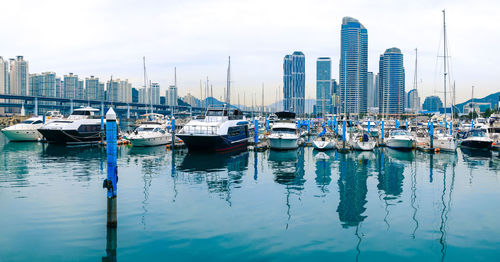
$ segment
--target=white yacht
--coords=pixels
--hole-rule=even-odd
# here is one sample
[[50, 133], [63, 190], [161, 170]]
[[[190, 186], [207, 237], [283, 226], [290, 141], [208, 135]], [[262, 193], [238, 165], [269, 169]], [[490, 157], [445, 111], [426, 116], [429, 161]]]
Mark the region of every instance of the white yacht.
[[390, 148], [402, 150], [412, 150], [414, 146], [415, 142], [415, 139], [411, 136], [407, 130], [401, 129], [392, 129], [390, 133], [388, 138], [386, 140], [386, 146]]
[[[90, 107], [84, 107], [75, 109], [69, 117], [65, 119], [59, 119], [41, 126], [38, 130], [49, 143], [71, 144], [96, 143], [104, 139], [105, 134], [104, 130], [101, 130], [101, 121], [100, 116], [95, 114], [100, 110]], [[104, 118], [103, 126], [107, 122]]]
[[376, 141], [367, 133], [360, 133], [351, 141], [351, 145], [354, 150], [365, 151], [370, 151], [374, 149], [376, 145]]
[[146, 118], [146, 121], [142, 121], [141, 125], [138, 127], [127, 137], [133, 146], [151, 146], [164, 145], [168, 144], [172, 142], [172, 135], [168, 131], [167, 126], [167, 122], [162, 114], [147, 114], [142, 116]]
[[278, 112], [276, 114], [279, 120], [275, 122], [272, 128], [270, 133], [267, 138], [269, 141], [269, 145], [271, 149], [278, 150], [284, 150], [297, 149], [299, 145], [299, 141], [300, 137], [299, 130], [294, 120], [295, 118], [295, 113], [289, 112]]
[[[4, 135], [11, 141], [38, 141], [43, 138], [42, 134], [36, 129], [40, 128], [44, 123], [43, 116], [38, 116], [29, 118], [15, 125], [5, 128], [1, 130]], [[57, 111], [49, 111], [45, 113], [45, 119], [46, 123], [48, 123], [56, 120], [62, 118], [62, 115]]]

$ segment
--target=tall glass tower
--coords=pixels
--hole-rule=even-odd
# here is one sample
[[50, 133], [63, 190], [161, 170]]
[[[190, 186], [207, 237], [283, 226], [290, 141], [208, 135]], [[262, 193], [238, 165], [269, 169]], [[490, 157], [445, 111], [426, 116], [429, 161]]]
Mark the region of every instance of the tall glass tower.
[[303, 53], [299, 51], [295, 51], [292, 55], [287, 55], [284, 57], [283, 70], [284, 72], [283, 77], [284, 87], [283, 85], [284, 103], [284, 110], [294, 112], [298, 115], [303, 115], [305, 112], [305, 57]]
[[367, 64], [368, 56], [367, 52], [368, 42], [368, 38], [367, 29], [356, 19], [349, 17], [344, 17], [342, 21], [341, 34], [341, 58], [339, 64], [339, 71], [340, 81], [339, 83], [340, 113], [353, 113], [358, 114], [367, 112]]
[[405, 97], [405, 74], [403, 64], [403, 55], [399, 49], [394, 47], [386, 50], [384, 54], [380, 56], [379, 67], [379, 90], [380, 100], [379, 113], [385, 115], [389, 114], [396, 115], [404, 113]]
[[332, 99], [331, 92], [331, 59], [328, 57], [319, 57], [316, 62], [317, 68], [316, 73], [317, 71], [316, 98], [315, 113], [324, 116], [324, 114], [331, 113], [331, 97]]

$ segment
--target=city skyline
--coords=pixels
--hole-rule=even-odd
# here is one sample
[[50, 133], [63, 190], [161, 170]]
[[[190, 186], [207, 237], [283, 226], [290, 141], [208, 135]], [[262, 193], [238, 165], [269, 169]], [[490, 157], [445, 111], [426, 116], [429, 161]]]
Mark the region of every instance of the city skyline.
[[[316, 97], [315, 59], [324, 56], [340, 61], [340, 24], [344, 15], [358, 18], [368, 30], [370, 35], [368, 49], [368, 71], [377, 73], [378, 55], [391, 46], [398, 46], [405, 57], [406, 82], [411, 84], [413, 77], [414, 48], [419, 48], [419, 95], [423, 98], [434, 94], [442, 97], [441, 68], [438, 56], [442, 51], [440, 40], [442, 32], [441, 10], [446, 7], [449, 44], [452, 67], [451, 75], [456, 79], [457, 103], [470, 99], [471, 85], [475, 85], [475, 97], [483, 97], [498, 90], [495, 77], [499, 73], [493, 63], [498, 55], [492, 44], [500, 37], [491, 33], [497, 26], [494, 19], [498, 4], [491, 1], [471, 6], [464, 1], [423, 2], [394, 6], [394, 0], [376, 4], [365, 1], [352, 2], [348, 5], [338, 2], [313, 4], [305, 6], [276, 1], [248, 3], [216, 1], [211, 3], [197, 2], [160, 2], [150, 3], [89, 1], [77, 7], [79, 12], [70, 16], [62, 11], [65, 1], [50, 1], [44, 4], [27, 0], [5, 3], [6, 11], [0, 18], [0, 22], [10, 25], [0, 29], [0, 34], [7, 40], [2, 43], [2, 57], [7, 58], [23, 55], [30, 63], [30, 73], [55, 72], [60, 76], [73, 72], [83, 78], [92, 75], [107, 80], [111, 75], [126, 78], [137, 88], [142, 85], [142, 56], [145, 55], [148, 68], [148, 78], [160, 83], [162, 94], [174, 82], [173, 71], [177, 65], [179, 97], [190, 93], [199, 98], [199, 81], [208, 76], [214, 86], [214, 98], [223, 97], [226, 76], [227, 56], [232, 55], [232, 100], [237, 101], [236, 94], [245, 92], [249, 98], [252, 94], [261, 95], [255, 90], [264, 82], [266, 86], [265, 105], [274, 103], [276, 90], [282, 87], [282, 56], [295, 50], [301, 50], [306, 56], [306, 99]], [[14, 24], [9, 23], [20, 12], [34, 18]], [[284, 19], [281, 13], [296, 14], [303, 12], [296, 20]], [[338, 62], [332, 63], [332, 78], [338, 79]], [[44, 28], [52, 28], [55, 34], [46, 34]], [[84, 38], [83, 33], [91, 33], [95, 38]], [[398, 12], [382, 11], [389, 8]], [[28, 41], [34, 37], [38, 41]]]

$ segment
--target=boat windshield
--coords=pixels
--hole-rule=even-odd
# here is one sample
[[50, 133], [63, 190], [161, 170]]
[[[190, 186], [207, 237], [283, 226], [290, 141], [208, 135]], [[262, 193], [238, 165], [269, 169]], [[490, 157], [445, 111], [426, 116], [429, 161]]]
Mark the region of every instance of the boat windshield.
[[405, 135], [409, 135], [409, 133], [405, 130], [396, 130], [392, 131], [391, 135], [393, 136], [400, 135], [400, 136]]
[[282, 133], [286, 133], [295, 134], [295, 129], [287, 128], [273, 128], [272, 131], [275, 132]]
[[476, 137], [486, 137], [486, 133], [482, 130], [473, 130], [469, 132], [469, 136]]
[[136, 130], [136, 131], [141, 132], [153, 132], [155, 128], [147, 127], [138, 127]]
[[91, 112], [89, 111], [72, 111], [74, 112], [70, 115], [91, 115]]
[[210, 110], [207, 112], [207, 116], [223, 116], [225, 115], [225, 111], [223, 110]]
[[21, 122], [23, 124], [31, 124], [35, 121], [34, 120], [30, 120], [28, 119]]

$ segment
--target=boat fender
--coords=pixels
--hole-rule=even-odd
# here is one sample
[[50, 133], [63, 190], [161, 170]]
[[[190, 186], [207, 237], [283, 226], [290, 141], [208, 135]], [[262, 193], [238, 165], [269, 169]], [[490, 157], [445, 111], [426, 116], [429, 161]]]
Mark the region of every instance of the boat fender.
[[112, 181], [107, 179], [104, 179], [103, 184], [103, 188], [105, 188], [109, 190], [112, 189], [113, 185], [112, 187]]

